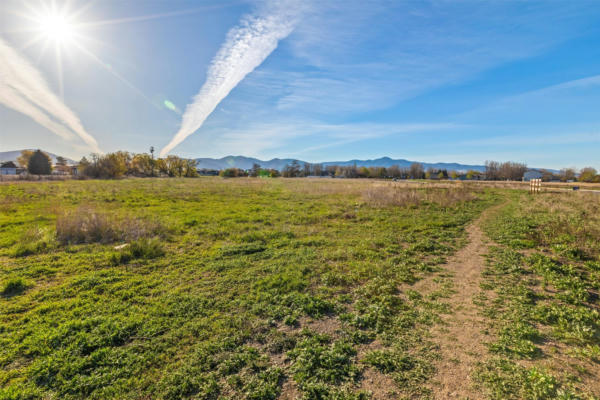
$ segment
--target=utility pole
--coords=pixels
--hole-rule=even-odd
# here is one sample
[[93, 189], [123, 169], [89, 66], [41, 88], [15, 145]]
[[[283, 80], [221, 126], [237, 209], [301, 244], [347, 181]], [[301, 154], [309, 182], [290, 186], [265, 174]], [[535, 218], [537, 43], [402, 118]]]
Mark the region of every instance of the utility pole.
[[153, 178], [154, 174], [154, 155], [153, 157], [154, 151], [154, 147], [152, 146], [150, 147], [151, 159], [151, 175]]

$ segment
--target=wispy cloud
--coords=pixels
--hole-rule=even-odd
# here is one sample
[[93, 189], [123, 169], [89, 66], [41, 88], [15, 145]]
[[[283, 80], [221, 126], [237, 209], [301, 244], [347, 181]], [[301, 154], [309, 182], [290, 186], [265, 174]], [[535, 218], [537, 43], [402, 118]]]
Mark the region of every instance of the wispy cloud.
[[7, 107], [24, 114], [60, 137], [68, 140], [73, 139], [75, 134], [81, 138], [92, 151], [100, 152], [96, 141], [84, 128], [77, 115], [62, 102], [49, 88], [41, 73], [14, 49], [0, 38], [0, 89], [0, 103]]
[[[554, 8], [534, 6], [528, 7], [516, 14], [512, 2], [496, 2], [478, 3], [475, 8], [470, 2], [397, 2], [382, 0], [351, 2], [334, 0], [320, 3], [299, 24], [289, 42], [291, 50], [297, 61], [289, 71], [283, 71], [273, 68], [251, 78], [249, 83], [255, 87], [266, 86], [265, 93], [279, 96], [276, 106], [279, 111], [318, 115], [352, 115], [386, 108], [441, 87], [471, 80], [486, 70], [508, 62], [533, 56], [575, 35], [570, 23], [574, 17], [582, 12], [573, 4], [562, 4]], [[550, 35], [551, 30], [562, 35]]]
[[290, 1], [274, 3], [258, 14], [244, 17], [240, 25], [229, 31], [225, 42], [213, 60], [209, 68], [206, 81], [191, 103], [187, 107], [182, 119], [180, 128], [171, 141], [160, 152], [161, 156], [165, 155], [202, 126], [207, 117], [211, 114], [220, 102], [251, 72], [257, 67], [277, 48], [279, 41], [288, 36], [292, 31], [296, 21], [298, 9]]

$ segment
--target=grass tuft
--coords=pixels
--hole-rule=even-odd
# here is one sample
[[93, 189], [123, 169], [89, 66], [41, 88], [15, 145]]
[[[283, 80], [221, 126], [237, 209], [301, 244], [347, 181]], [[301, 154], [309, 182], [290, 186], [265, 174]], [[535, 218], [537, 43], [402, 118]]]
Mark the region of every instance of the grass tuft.
[[6, 297], [14, 296], [22, 294], [31, 286], [25, 279], [19, 277], [10, 279], [3, 284], [1, 294]]
[[118, 253], [113, 254], [111, 257], [111, 262], [115, 265], [123, 264], [135, 259], [144, 259], [149, 260], [164, 256], [165, 254], [164, 246], [159, 238], [154, 238], [148, 239], [144, 238], [133, 242], [124, 248]]

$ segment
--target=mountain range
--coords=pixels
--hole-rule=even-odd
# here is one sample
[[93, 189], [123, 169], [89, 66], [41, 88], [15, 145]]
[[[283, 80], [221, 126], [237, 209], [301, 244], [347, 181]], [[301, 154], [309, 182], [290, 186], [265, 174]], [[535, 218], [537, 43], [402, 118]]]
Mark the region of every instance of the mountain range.
[[[213, 169], [219, 170], [229, 168], [251, 169], [254, 164], [259, 164], [262, 168], [282, 170], [287, 165], [296, 160], [301, 165], [308, 162], [294, 159], [283, 159], [275, 158], [267, 161], [249, 157], [239, 156], [229, 156], [218, 159], [212, 158], [196, 158], [198, 168]], [[363, 160], [356, 159], [345, 161], [333, 161], [318, 163], [325, 167], [331, 165], [366, 167], [389, 167], [396, 165], [402, 168], [406, 168], [416, 161], [411, 161], [403, 159], [394, 159], [387, 157]], [[484, 172], [486, 167], [482, 165], [471, 165], [455, 163], [430, 163], [420, 162], [426, 170], [427, 168], [463, 171], [472, 170]]]

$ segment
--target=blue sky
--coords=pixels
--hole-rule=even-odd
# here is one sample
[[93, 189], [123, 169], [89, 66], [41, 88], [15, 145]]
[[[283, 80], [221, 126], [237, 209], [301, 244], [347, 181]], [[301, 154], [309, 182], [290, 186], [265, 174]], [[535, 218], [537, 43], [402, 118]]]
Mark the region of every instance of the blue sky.
[[[187, 136], [170, 151], [184, 157], [220, 157], [231, 154], [253, 156], [265, 159], [291, 157], [314, 162], [386, 156], [432, 162], [482, 163], [487, 159], [519, 161], [550, 168], [600, 166], [600, 4], [595, 1], [312, 1], [290, 0], [232, 1], [91, 1], [71, 0], [64, 12], [74, 18], [78, 39], [61, 45], [62, 73], [58, 70], [55, 43], [44, 36], [32, 43], [40, 32], [36, 17], [47, 12], [49, 1], [3, 0], [0, 4], [0, 38], [39, 71], [53, 93], [79, 119], [85, 131], [94, 137], [100, 150], [145, 152], [151, 145], [161, 150], [190, 121]], [[197, 94], [212, 96], [215, 86], [205, 82], [216, 56], [223, 64], [237, 58], [218, 57], [231, 43], [239, 28], [274, 17], [284, 19], [274, 25], [273, 48], [264, 48], [257, 66], [245, 75], [223, 97], [204, 121], [184, 113]], [[25, 113], [3, 105], [0, 98], [0, 151], [37, 147], [76, 158], [91, 152], [90, 143], [77, 136], [66, 141]], [[230, 73], [227, 65], [219, 65], [220, 73]], [[165, 99], [177, 107], [175, 111], [165, 106]], [[57, 8], [63, 10], [63, 2], [57, 0]]]

